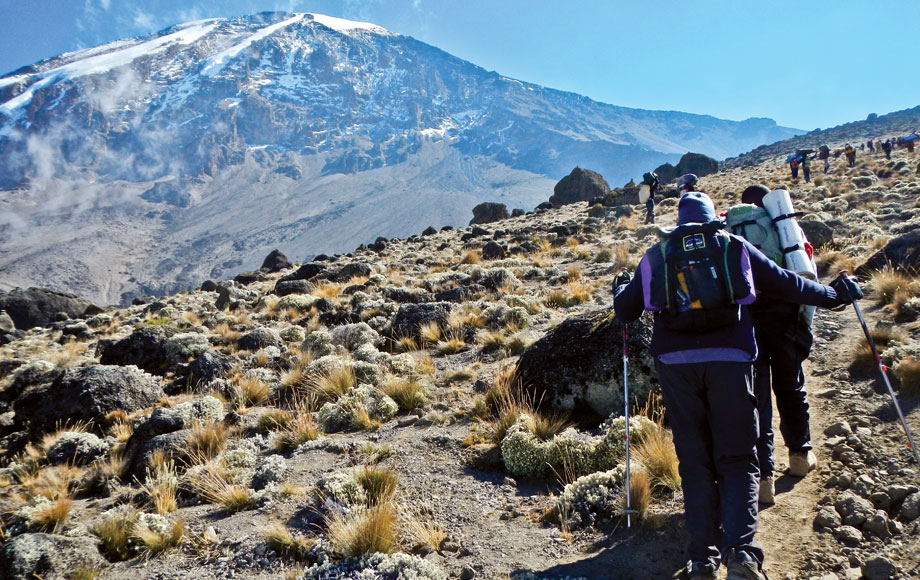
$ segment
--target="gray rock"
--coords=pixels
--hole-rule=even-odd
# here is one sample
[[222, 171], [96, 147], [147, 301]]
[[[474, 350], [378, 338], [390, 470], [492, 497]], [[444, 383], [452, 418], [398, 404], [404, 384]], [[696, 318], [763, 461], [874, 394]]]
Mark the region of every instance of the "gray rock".
[[238, 345], [240, 349], [254, 352], [266, 347], [271, 346], [279, 347], [283, 345], [283, 341], [277, 331], [270, 328], [262, 327], [240, 337], [238, 341]]
[[900, 517], [902, 521], [910, 522], [920, 517], [920, 493], [913, 493], [904, 501], [900, 509]]
[[468, 225], [481, 224], [485, 224], [507, 219], [509, 216], [506, 204], [491, 202], [483, 202], [472, 208], [473, 217]]
[[882, 539], [886, 539], [892, 535], [889, 526], [889, 519], [886, 513], [881, 510], [877, 510], [875, 514], [867, 518], [862, 527], [863, 530], [872, 534]]
[[886, 558], [881, 556], [877, 556], [867, 561], [861, 568], [862, 573], [866, 580], [889, 580], [897, 577], [897, 567], [891, 561]]
[[16, 329], [25, 330], [38, 326], [46, 326], [55, 320], [58, 313], [65, 313], [65, 319], [72, 318], [78, 318], [102, 312], [100, 308], [88, 301], [71, 294], [40, 288], [32, 287], [24, 290], [17, 288], [0, 296], [0, 310], [4, 310], [12, 321]]
[[844, 421], [840, 421], [826, 428], [824, 432], [826, 436], [843, 436], [851, 434], [852, 430], [848, 422]]
[[845, 545], [851, 547], [857, 547], [862, 543], [863, 537], [861, 533], [857, 528], [847, 525], [838, 527], [834, 530], [834, 534], [837, 539]]
[[840, 515], [833, 509], [829, 507], [822, 507], [819, 511], [814, 520], [815, 526], [833, 528], [839, 527], [842, 522]]
[[392, 338], [412, 337], [418, 341], [419, 337], [419, 330], [422, 325], [434, 322], [443, 328], [446, 324], [448, 315], [452, 308], [452, 304], [445, 302], [435, 302], [418, 304], [401, 304], [393, 321], [390, 333]]
[[[622, 351], [612, 346], [621, 344], [621, 326], [613, 321], [612, 310], [600, 310], [587, 314], [570, 317], [526, 350], [520, 357], [515, 377], [537, 400], [555, 408], [575, 411], [576, 416], [580, 411], [605, 417], [615, 411], [621, 411], [623, 406], [622, 369]], [[641, 320], [629, 326], [628, 343], [630, 357], [629, 376], [630, 394], [642, 403], [652, 388], [652, 379], [655, 375], [653, 360], [648, 353], [651, 334], [651, 326]]]
[[464, 566], [461, 571], [459, 576], [460, 580], [473, 580], [476, 576], [476, 572], [472, 567], [468, 566]]
[[294, 280], [279, 281], [274, 288], [274, 293], [279, 296], [284, 296], [292, 294], [309, 294], [315, 289], [314, 285], [306, 280], [298, 279]]
[[866, 520], [874, 515], [876, 510], [873, 505], [869, 501], [850, 492], [842, 492], [835, 501], [834, 506], [836, 510], [840, 515], [845, 525], [852, 526], [861, 526]]
[[68, 370], [52, 384], [31, 389], [19, 397], [13, 405], [18, 421], [27, 420], [28, 429], [33, 436], [48, 432], [62, 425], [85, 422], [100, 428], [104, 423], [107, 414], [118, 409], [130, 413], [153, 405], [165, 395], [158, 379], [132, 366], [95, 365], [87, 367]]
[[100, 356], [100, 362], [104, 365], [134, 365], [150, 373], [161, 374], [170, 366], [172, 362], [168, 353], [167, 344], [170, 338], [178, 333], [177, 329], [169, 326], [161, 325], [140, 327], [126, 338], [117, 341], [101, 340], [99, 344]]
[[78, 567], [103, 568], [108, 564], [100, 554], [96, 546], [96, 539], [89, 536], [70, 537], [41, 533], [26, 533], [14, 537], [0, 547], [0, 580], [33, 580], [38, 577], [47, 580], [65, 580], [72, 571]]
[[260, 270], [271, 273], [277, 272], [286, 269], [291, 268], [293, 265], [288, 260], [286, 256], [276, 248], [266, 256], [260, 269]]
[[482, 258], [488, 260], [504, 259], [507, 254], [506, 249], [500, 244], [494, 241], [490, 241], [481, 249]]
[[213, 350], [208, 350], [203, 353], [189, 365], [188, 369], [189, 377], [192, 383], [199, 383], [206, 384], [218, 378], [226, 378], [237, 363], [239, 362], [237, 358], [229, 355], [225, 355]]
[[86, 465], [104, 455], [109, 449], [109, 444], [92, 433], [66, 432], [47, 450], [46, 457], [52, 464]]
[[554, 188], [554, 194], [549, 198], [549, 203], [556, 207], [581, 201], [588, 201], [596, 197], [603, 197], [610, 193], [610, 186], [599, 173], [589, 170], [576, 167], [572, 172], [557, 183]]
[[0, 310], [0, 334], [8, 334], [14, 332], [16, 329], [15, 324], [10, 316], [4, 311]]

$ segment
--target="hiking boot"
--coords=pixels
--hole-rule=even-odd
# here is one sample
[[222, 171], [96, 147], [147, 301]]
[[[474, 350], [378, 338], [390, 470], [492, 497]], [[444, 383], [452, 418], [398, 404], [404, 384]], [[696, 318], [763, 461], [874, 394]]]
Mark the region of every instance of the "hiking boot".
[[686, 577], [690, 580], [717, 580], [717, 569], [710, 564], [703, 562], [688, 562], [686, 570]]
[[768, 580], [767, 575], [763, 573], [757, 560], [749, 554], [732, 549], [729, 554], [726, 560], [726, 565], [728, 572], [725, 580]]
[[766, 505], [775, 505], [775, 489], [773, 477], [769, 477], [760, 480], [758, 503]]
[[817, 464], [817, 459], [815, 453], [811, 450], [800, 452], [789, 452], [789, 465], [788, 474], [794, 477], [805, 477]]

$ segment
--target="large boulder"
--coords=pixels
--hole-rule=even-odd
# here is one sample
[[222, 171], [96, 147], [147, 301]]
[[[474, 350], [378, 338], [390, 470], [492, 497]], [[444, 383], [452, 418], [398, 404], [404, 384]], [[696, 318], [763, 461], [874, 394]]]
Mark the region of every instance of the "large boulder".
[[920, 273], [920, 230], [914, 230], [891, 240], [878, 252], [873, 255], [861, 266], [857, 269], [856, 273], [861, 276], [869, 276], [873, 272], [881, 269], [889, 265], [900, 272], [909, 272]]
[[816, 219], [801, 219], [799, 224], [807, 239], [815, 249], [833, 242], [834, 236], [833, 230], [825, 223]]
[[712, 174], [718, 172], [719, 168], [718, 161], [712, 158], [702, 154], [688, 152], [682, 156], [676, 167], [668, 163], [662, 165], [655, 169], [655, 173], [659, 176], [660, 182], [663, 184], [671, 181], [687, 173], [692, 173], [700, 177]]
[[322, 274], [328, 268], [324, 264], [313, 262], [302, 264], [296, 271], [295, 271], [282, 277], [279, 281], [302, 280], [309, 280]]
[[207, 350], [188, 365], [188, 374], [191, 384], [207, 384], [214, 380], [221, 378], [226, 378], [231, 372], [239, 361], [236, 357], [225, 355], [214, 350]]
[[469, 223], [469, 225], [490, 223], [506, 219], [510, 217], [507, 208], [505, 204], [493, 202], [483, 202], [474, 207], [472, 211], [474, 217]]
[[172, 363], [167, 346], [170, 339], [179, 332], [176, 328], [163, 325], [153, 325], [138, 328], [130, 335], [118, 341], [101, 340], [99, 344], [100, 356], [100, 363], [104, 365], [134, 365], [148, 372], [161, 375]]
[[[567, 319], [530, 347], [521, 356], [514, 376], [525, 391], [543, 404], [556, 409], [572, 411], [577, 419], [604, 418], [615, 412], [623, 414], [623, 372], [621, 324], [614, 322], [613, 310], [605, 309]], [[629, 356], [629, 391], [634, 403], [642, 404], [657, 381], [653, 359], [648, 353], [651, 336], [651, 327], [641, 319], [629, 326], [627, 341]]]
[[17, 288], [7, 293], [0, 295], [0, 310], [5, 310], [15, 325], [16, 329], [25, 330], [38, 326], [45, 326], [54, 321], [63, 314], [68, 318], [79, 318], [101, 312], [101, 309], [90, 302], [74, 295], [41, 288], [33, 288], [23, 289]]
[[107, 566], [106, 560], [101, 556], [97, 547], [97, 538], [87, 535], [71, 537], [42, 533], [25, 533], [12, 538], [0, 547], [0, 580], [32, 580], [39, 578], [46, 580], [66, 580], [77, 568], [102, 569]]
[[157, 378], [133, 366], [122, 367], [118, 366], [95, 365], [87, 367], [70, 369], [49, 385], [41, 385], [26, 391], [13, 404], [18, 423], [28, 422], [25, 426], [33, 436], [51, 431], [62, 425], [84, 422], [99, 427], [103, 425], [107, 414], [118, 409], [130, 413], [153, 405], [165, 395]]
[[266, 256], [260, 269], [262, 271], [272, 273], [293, 267], [284, 254], [277, 249], [275, 249]]
[[558, 182], [554, 188], [554, 194], [550, 197], [549, 202], [554, 207], [561, 207], [562, 205], [591, 200], [599, 196], [605, 196], [610, 193], [610, 188], [607, 182], [599, 173], [589, 170], [576, 167], [570, 174]]
[[446, 326], [448, 316], [453, 306], [447, 302], [428, 303], [415, 304], [409, 303], [400, 305], [399, 309], [393, 321], [390, 334], [392, 338], [398, 339], [403, 337], [420, 338], [419, 330], [422, 325], [433, 323], [437, 324], [442, 328]]

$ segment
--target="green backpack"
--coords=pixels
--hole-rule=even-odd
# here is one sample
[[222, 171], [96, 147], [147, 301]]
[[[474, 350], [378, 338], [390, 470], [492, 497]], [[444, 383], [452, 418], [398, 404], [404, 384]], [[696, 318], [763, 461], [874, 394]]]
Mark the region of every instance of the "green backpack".
[[727, 211], [725, 221], [727, 228], [730, 232], [743, 238], [756, 247], [780, 267], [785, 267], [784, 253], [774, 224], [768, 213], [761, 207], [751, 204], [742, 204], [733, 207]]

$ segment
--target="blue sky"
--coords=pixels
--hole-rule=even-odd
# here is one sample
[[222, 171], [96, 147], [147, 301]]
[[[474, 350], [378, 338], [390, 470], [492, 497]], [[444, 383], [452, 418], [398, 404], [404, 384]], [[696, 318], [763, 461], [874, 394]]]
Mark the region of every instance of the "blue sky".
[[567, 0], [0, 0], [0, 74], [51, 56], [121, 38], [147, 34], [176, 23], [207, 17], [230, 17], [267, 10], [310, 12], [373, 22], [392, 31], [414, 37], [481, 66], [518, 79], [581, 94], [602, 102], [632, 107], [686, 111], [739, 120], [749, 117], [771, 117], [781, 124], [807, 130], [823, 128], [920, 104], [917, 73], [919, 4], [916, 0], [837, 0], [823, 4], [768, 0]]

